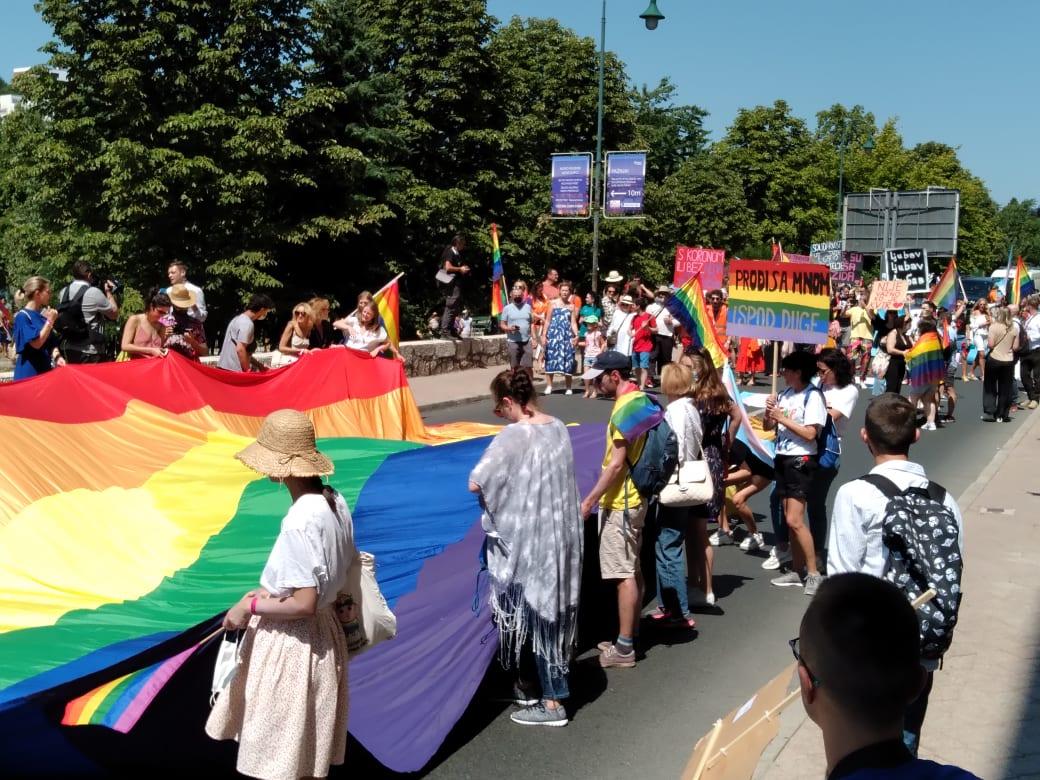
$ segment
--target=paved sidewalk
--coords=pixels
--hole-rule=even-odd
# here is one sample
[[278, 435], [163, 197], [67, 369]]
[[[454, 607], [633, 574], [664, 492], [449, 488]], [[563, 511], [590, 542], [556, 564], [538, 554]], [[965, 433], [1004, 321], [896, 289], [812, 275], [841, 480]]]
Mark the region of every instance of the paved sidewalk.
[[[421, 410], [429, 410], [466, 403], [491, 396], [489, 387], [493, 378], [509, 365], [503, 365], [494, 367], [471, 369], [444, 374], [422, 377], [410, 377], [408, 381], [414, 397]], [[536, 376], [535, 384], [542, 380]]]
[[[1040, 589], [1036, 586], [1040, 560], [1040, 482], [1037, 478], [1037, 464], [1040, 460], [1040, 413], [1022, 412], [1030, 417], [958, 499], [965, 521], [965, 569], [962, 583], [965, 594], [954, 642], [935, 680], [922, 735], [921, 757], [961, 766], [988, 780], [1040, 777], [1040, 663]], [[822, 777], [826, 765], [821, 734], [796, 701], [782, 716], [780, 736], [768, 747], [754, 777], [763, 780], [797, 780]]]

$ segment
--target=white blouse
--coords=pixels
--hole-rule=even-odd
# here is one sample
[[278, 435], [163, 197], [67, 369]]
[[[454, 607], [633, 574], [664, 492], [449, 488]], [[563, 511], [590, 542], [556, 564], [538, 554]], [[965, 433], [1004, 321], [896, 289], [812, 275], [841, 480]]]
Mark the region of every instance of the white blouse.
[[387, 340], [386, 330], [380, 325], [376, 331], [369, 330], [363, 327], [356, 316], [348, 316], [346, 320], [345, 343], [347, 347], [358, 350], [369, 351]]
[[684, 462], [701, 459], [701, 449], [703, 434], [703, 428], [700, 415], [692, 400], [687, 397], [682, 397], [668, 404], [665, 413], [666, 420], [676, 436], [680, 461]]
[[356, 555], [350, 511], [341, 495], [336, 497], [337, 512], [333, 514], [323, 494], [304, 494], [294, 503], [285, 517], [260, 579], [261, 586], [273, 595], [283, 597], [290, 595], [293, 590], [308, 587], [316, 587], [318, 594], [318, 607], [331, 606], [335, 601], [338, 593], [345, 587], [349, 568]]

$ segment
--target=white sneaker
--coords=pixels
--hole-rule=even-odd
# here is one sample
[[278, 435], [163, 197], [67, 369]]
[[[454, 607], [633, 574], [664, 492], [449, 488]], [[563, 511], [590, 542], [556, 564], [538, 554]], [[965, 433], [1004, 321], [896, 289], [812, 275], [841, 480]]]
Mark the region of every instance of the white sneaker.
[[710, 593], [705, 594], [705, 603], [709, 606], [714, 606], [716, 603], [716, 598], [713, 592], [708, 592]]
[[778, 570], [782, 564], [792, 561], [790, 549], [786, 551], [778, 551], [778, 547], [774, 546], [771, 550], [768, 558], [762, 564], [762, 568], [768, 570]]
[[553, 390], [551, 386], [546, 386], [545, 390], [544, 391], [544, 395], [548, 396], [552, 394]]
[[922, 426], [922, 430], [929, 431], [933, 431], [937, 430], [937, 425], [933, 422], [927, 422]]
[[572, 389], [568, 389], [565, 391], [565, 395], [569, 396], [573, 395], [573, 391]]
[[722, 546], [733, 545], [734, 541], [731, 533], [726, 533], [720, 530], [718, 530], [709, 536], [709, 544], [712, 546]]
[[759, 550], [764, 547], [764, 541], [761, 533], [757, 533], [755, 534], [750, 534], [742, 540], [739, 546], [739, 549], [746, 552], [751, 552]]

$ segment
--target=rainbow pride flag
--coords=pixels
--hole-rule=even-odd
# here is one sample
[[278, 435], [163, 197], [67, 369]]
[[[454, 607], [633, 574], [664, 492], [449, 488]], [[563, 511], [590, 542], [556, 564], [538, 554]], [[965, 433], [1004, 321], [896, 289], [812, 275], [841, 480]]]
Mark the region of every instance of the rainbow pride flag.
[[398, 275], [390, 282], [373, 295], [373, 300], [377, 307], [383, 327], [386, 331], [388, 338], [394, 346], [399, 346], [400, 340], [400, 305], [399, 280], [404, 273]]
[[508, 303], [508, 299], [506, 291], [506, 284], [499, 243], [497, 225], [491, 224], [491, 230], [493, 257], [492, 289], [491, 302], [491, 316], [499, 317]]
[[674, 292], [664, 305], [680, 323], [691, 338], [695, 346], [702, 347], [708, 350], [716, 367], [720, 367], [727, 362], [727, 350], [719, 339], [707, 310], [699, 277], [695, 275]]
[[635, 442], [639, 437], [658, 424], [664, 417], [665, 411], [660, 405], [644, 392], [636, 390], [628, 392], [620, 397], [616, 403], [610, 419], [610, 424], [619, 431], [630, 444]]
[[946, 369], [942, 354], [943, 350], [942, 344], [937, 333], [924, 333], [909, 351], [906, 356], [907, 371], [911, 390], [923, 389], [929, 385], [936, 384], [944, 378]]
[[1011, 302], [1020, 306], [1023, 299], [1036, 292], [1036, 286], [1029, 274], [1022, 257], [1018, 255], [1015, 273], [1011, 288]]
[[[478, 507], [464, 486], [496, 427], [465, 424], [426, 429], [400, 363], [349, 350], [321, 350], [281, 369], [247, 375], [203, 366], [173, 353], [162, 359], [66, 367], [0, 388], [0, 513], [0, 751], [8, 775], [67, 775], [71, 748], [59, 722], [129, 729], [143, 712], [168, 726], [171, 744], [181, 745], [181, 730], [205, 713], [208, 695], [200, 696], [197, 713], [172, 712], [169, 676], [211, 672], [199, 640], [218, 626], [222, 613], [256, 584], [291, 501], [286, 490], [241, 465], [233, 456], [255, 436], [264, 417], [275, 409], [298, 408], [314, 422], [321, 450], [335, 463], [329, 482], [350, 505], [358, 547], [376, 556], [378, 582], [399, 619], [399, 636], [351, 662], [351, 732], [382, 762], [398, 771], [417, 771], [430, 759], [465, 708], [495, 653], [490, 616], [472, 611], [477, 554], [482, 540]], [[426, 664], [423, 644], [451, 648], [451, 664]], [[155, 731], [139, 726], [112, 739], [142, 740]], [[602, 433], [583, 461], [590, 471], [601, 451]]]
[[737, 438], [747, 446], [751, 453], [764, 463], [770, 466], [774, 466], [775, 446], [773, 441], [760, 438], [747, 412], [742, 393], [740, 392], [732, 366], [727, 362], [721, 372], [721, 380], [738, 408], [740, 417], [740, 424], [737, 431]]
[[955, 257], [951, 257], [949, 264], [935, 286], [931, 290], [927, 299], [939, 307], [952, 311], [956, 303], [959, 284], [959, 276]]

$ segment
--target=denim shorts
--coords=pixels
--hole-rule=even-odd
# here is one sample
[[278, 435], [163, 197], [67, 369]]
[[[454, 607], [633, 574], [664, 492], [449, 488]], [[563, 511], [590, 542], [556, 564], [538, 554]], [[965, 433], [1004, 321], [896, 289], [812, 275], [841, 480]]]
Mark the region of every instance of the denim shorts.
[[651, 352], [633, 352], [631, 360], [632, 360], [632, 369], [649, 369], [650, 365]]

